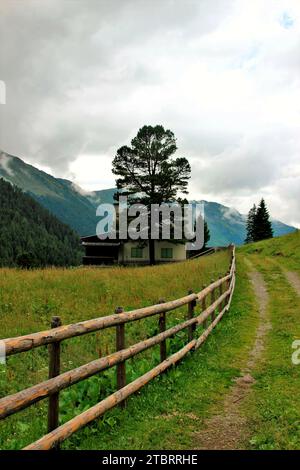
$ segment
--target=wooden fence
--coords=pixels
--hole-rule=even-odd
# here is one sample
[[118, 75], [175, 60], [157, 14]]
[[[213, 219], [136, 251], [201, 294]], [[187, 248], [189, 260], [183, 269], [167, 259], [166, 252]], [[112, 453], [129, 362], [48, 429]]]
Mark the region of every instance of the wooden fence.
[[215, 253], [216, 251], [216, 249], [214, 248], [210, 248], [202, 252], [198, 253], [195, 255], [189, 257], [188, 260], [192, 260], [196, 258], [197, 258], [211, 254]]
[[[7, 356], [27, 351], [48, 344], [49, 354], [49, 379], [45, 381], [9, 396], [0, 399], [0, 420], [16, 413], [45, 398], [49, 397], [48, 411], [48, 434], [26, 447], [25, 450], [48, 450], [54, 448], [58, 449], [60, 444], [78, 430], [99, 417], [117, 405], [124, 402], [126, 398], [137, 391], [154, 378], [179, 361], [190, 351], [197, 350], [204, 342], [213, 329], [229, 309], [235, 285], [235, 247], [230, 245], [231, 259], [229, 269], [225, 276], [210, 284], [198, 293], [189, 292], [187, 296], [168, 302], [161, 302], [155, 305], [126, 312], [120, 306], [116, 309], [115, 314], [68, 325], [61, 325], [60, 317], [53, 317], [50, 330], [35, 333], [19, 337], [4, 339]], [[59, 392], [66, 388], [116, 365], [117, 381], [117, 391], [100, 402], [59, 427]], [[60, 374], [60, 345], [62, 340], [105, 329], [111, 327], [116, 327], [116, 352], [83, 365], [67, 372]], [[160, 343], [160, 355], [161, 363], [134, 381], [126, 385], [126, 360]], [[159, 334], [126, 348], [125, 343], [125, 324], [155, 315], [159, 315]], [[188, 343], [181, 349], [167, 358], [166, 339], [187, 328]], [[174, 310], [187, 304], [187, 312], [185, 321], [166, 330], [166, 313]], [[205, 329], [200, 336], [196, 338], [196, 327], [202, 324]], [[196, 315], [195, 310], [199, 307], [200, 313]]]

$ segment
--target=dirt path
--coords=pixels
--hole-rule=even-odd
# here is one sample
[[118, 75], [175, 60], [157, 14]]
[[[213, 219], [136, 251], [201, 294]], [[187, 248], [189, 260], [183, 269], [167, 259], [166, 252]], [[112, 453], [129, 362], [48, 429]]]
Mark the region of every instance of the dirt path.
[[222, 414], [214, 416], [208, 420], [204, 429], [195, 433], [195, 449], [212, 450], [216, 449], [229, 450], [234, 450], [245, 449], [247, 440], [250, 438], [250, 432], [247, 420], [240, 411], [240, 406], [243, 401], [251, 391], [251, 386], [255, 381], [251, 375], [251, 372], [261, 357], [264, 347], [264, 338], [267, 332], [271, 327], [267, 313], [268, 294], [266, 288], [262, 275], [256, 271], [252, 270], [249, 275], [255, 291], [259, 307], [259, 325], [256, 332], [255, 342], [249, 354], [246, 366], [241, 371], [241, 376], [235, 379], [235, 383], [226, 397], [224, 403], [224, 409]]
[[298, 274], [294, 272], [289, 271], [285, 271], [285, 274], [289, 282], [300, 297], [300, 278]]

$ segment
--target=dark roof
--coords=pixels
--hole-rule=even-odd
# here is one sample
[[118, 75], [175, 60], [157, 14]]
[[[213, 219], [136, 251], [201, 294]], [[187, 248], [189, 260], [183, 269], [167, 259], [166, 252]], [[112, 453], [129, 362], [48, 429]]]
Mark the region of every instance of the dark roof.
[[97, 237], [99, 236], [95, 235], [90, 235], [92, 236], [88, 236], [82, 237], [80, 239], [82, 244], [90, 243], [97, 244], [103, 244], [118, 245], [116, 246], [120, 245], [120, 240], [107, 238], [103, 240]]

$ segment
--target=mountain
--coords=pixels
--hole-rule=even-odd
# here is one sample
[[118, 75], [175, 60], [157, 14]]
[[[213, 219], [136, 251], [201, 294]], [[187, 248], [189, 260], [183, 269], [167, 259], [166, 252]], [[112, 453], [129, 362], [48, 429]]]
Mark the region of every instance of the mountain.
[[31, 197], [20, 189], [14, 186], [0, 178], [0, 266], [42, 267], [47, 266], [63, 266], [78, 265], [81, 261], [82, 254], [80, 248], [78, 236], [74, 231], [60, 221], [46, 209], [42, 207]]
[[[68, 180], [54, 177], [26, 163], [19, 158], [0, 152], [0, 176], [21, 188], [65, 223], [71, 227], [81, 235], [90, 235], [95, 233], [98, 220], [96, 216], [96, 207], [101, 203], [114, 203], [113, 195], [117, 189], [113, 188], [91, 192], [86, 192]], [[214, 202], [203, 201], [205, 209], [205, 216], [211, 233], [210, 246], [223, 246], [232, 242], [238, 245], [243, 244], [245, 237], [245, 226], [246, 216], [236, 210]], [[296, 229], [276, 220], [272, 220], [274, 235], [279, 236], [292, 232]]]
[[[209, 243], [210, 246], [224, 246], [233, 243], [237, 245], [242, 245], [246, 237], [246, 222], [247, 216], [238, 212], [237, 210], [215, 202], [203, 201], [190, 201], [193, 203], [199, 202], [204, 204], [204, 212], [206, 221], [207, 221], [211, 237]], [[100, 202], [104, 203], [113, 203], [113, 196], [116, 191], [115, 187], [110, 189], [96, 191], [94, 196], [89, 196], [89, 199], [96, 208]], [[295, 231], [295, 228], [274, 219], [272, 221], [272, 225], [275, 237], [287, 234]]]
[[[204, 212], [206, 221], [207, 221], [211, 236], [208, 246], [224, 246], [233, 243], [237, 245], [242, 245], [246, 237], [246, 222], [247, 216], [238, 212], [237, 210], [215, 202], [203, 201], [191, 201], [194, 205], [196, 202], [204, 204]], [[100, 202], [113, 203], [113, 196], [117, 189], [112, 188], [96, 192], [97, 196], [89, 199], [96, 207]], [[272, 220], [272, 225], [275, 237], [287, 234], [297, 230], [293, 227], [276, 220]]]
[[96, 207], [101, 203], [109, 203], [111, 204], [115, 202], [113, 197], [116, 192], [116, 188], [111, 188], [109, 189], [100, 190], [87, 194], [87, 196], [88, 200]]
[[[222, 246], [230, 244], [228, 243], [233, 243], [237, 245], [242, 245], [246, 237], [246, 222], [247, 216], [238, 212], [236, 209], [225, 206], [215, 202], [199, 201], [204, 203], [204, 212], [206, 221], [207, 221], [211, 236], [209, 243], [210, 246]], [[294, 232], [296, 229], [272, 218], [272, 225], [275, 237]]]
[[76, 186], [70, 181], [56, 178], [26, 163], [19, 158], [0, 152], [0, 176], [6, 180], [19, 187], [55, 215], [63, 222], [67, 224], [82, 235], [87, 235], [94, 234], [97, 221], [95, 213], [95, 209], [82, 190]]

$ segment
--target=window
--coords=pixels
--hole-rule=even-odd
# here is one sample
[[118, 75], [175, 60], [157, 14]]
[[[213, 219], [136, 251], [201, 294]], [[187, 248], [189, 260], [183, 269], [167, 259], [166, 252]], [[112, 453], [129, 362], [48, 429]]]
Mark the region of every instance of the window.
[[143, 249], [138, 247], [132, 247], [131, 250], [131, 258], [143, 258]]
[[161, 248], [161, 258], [169, 258], [167, 259], [173, 258], [173, 248]]

